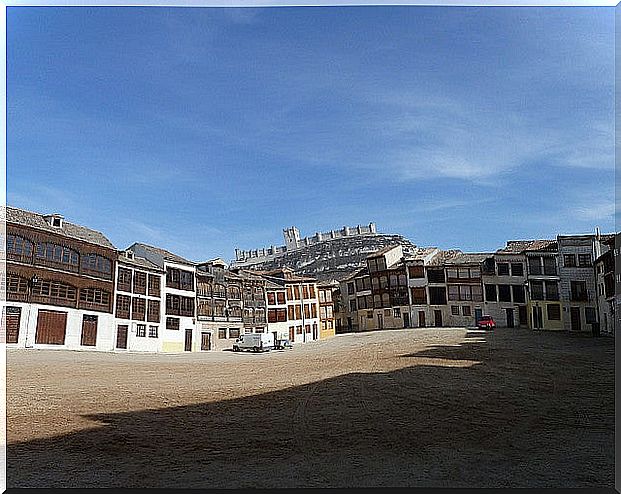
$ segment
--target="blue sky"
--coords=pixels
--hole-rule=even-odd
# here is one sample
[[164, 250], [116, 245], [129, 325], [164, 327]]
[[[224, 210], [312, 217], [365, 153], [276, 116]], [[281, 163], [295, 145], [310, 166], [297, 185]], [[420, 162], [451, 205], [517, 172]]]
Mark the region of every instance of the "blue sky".
[[190, 259], [234, 258], [234, 249], [282, 245], [282, 229], [295, 224], [303, 235], [374, 221], [381, 232], [402, 234], [418, 245], [474, 251], [496, 250], [509, 239], [550, 237], [560, 233], [589, 233], [598, 224], [603, 231], [614, 231], [614, 8], [335, 7], [238, 9], [211, 8], [7, 8], [7, 203], [39, 212], [59, 211], [69, 220], [104, 232], [119, 249], [139, 241], [167, 248]]

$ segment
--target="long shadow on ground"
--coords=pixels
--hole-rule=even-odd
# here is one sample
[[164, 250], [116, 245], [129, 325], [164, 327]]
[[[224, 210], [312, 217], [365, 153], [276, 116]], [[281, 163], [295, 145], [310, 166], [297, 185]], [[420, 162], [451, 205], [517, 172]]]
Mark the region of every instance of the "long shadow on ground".
[[440, 346], [402, 357], [411, 366], [391, 372], [349, 374], [302, 386], [233, 400], [137, 412], [92, 415], [99, 427], [58, 437], [8, 445], [8, 487], [340, 487], [369, 486], [528, 487], [612, 487], [614, 482], [614, 399], [613, 355], [610, 362], [592, 362], [587, 345], [579, 358], [574, 351], [573, 368], [566, 355], [528, 354], [520, 356], [506, 348], [495, 348], [484, 333], [479, 341], [471, 340], [458, 346]]

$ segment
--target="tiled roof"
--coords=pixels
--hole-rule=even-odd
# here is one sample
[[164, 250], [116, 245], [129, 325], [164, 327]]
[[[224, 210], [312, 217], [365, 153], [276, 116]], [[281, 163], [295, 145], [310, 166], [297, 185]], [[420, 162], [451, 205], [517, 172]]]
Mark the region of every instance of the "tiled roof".
[[160, 255], [164, 259], [168, 261], [177, 263], [181, 264], [185, 264], [193, 266], [197, 265], [197, 263], [183, 258], [164, 249], [156, 247], [141, 243], [135, 243], [131, 246], [137, 246], [142, 248], [153, 253]]
[[515, 240], [507, 241], [507, 246], [501, 249], [497, 250], [497, 253], [519, 253], [527, 251], [553, 251], [557, 249], [557, 240], [542, 239], [537, 240]]
[[6, 222], [30, 227], [97, 245], [116, 250], [115, 246], [109, 241], [107, 237], [100, 232], [80, 225], [73, 224], [63, 219], [62, 227], [51, 227], [44, 218], [46, 215], [8, 206], [1, 208], [6, 210]]
[[440, 266], [444, 264], [454, 258], [464, 253], [459, 250], [453, 249], [452, 250], [440, 251], [429, 263], [430, 266]]
[[422, 260], [430, 254], [435, 251], [439, 251], [437, 247], [417, 247], [405, 256], [405, 260]]
[[461, 253], [449, 259], [445, 260], [445, 264], [449, 265], [466, 264], [475, 264], [483, 262], [486, 259], [494, 255], [491, 253]]
[[368, 270], [367, 266], [363, 266], [347, 274], [340, 279], [340, 281], [348, 281], [356, 277], [361, 276], [368, 274]]
[[377, 251], [370, 254], [365, 258], [369, 259], [379, 257], [400, 246], [401, 245], [395, 244], [397, 245], [393, 245], [385, 247]]
[[123, 255], [122, 250], [119, 254], [118, 262], [122, 263], [129, 264], [134, 266], [152, 270], [155, 270], [159, 272], [164, 272], [160, 267], [148, 260], [143, 258], [134, 256], [133, 260]]

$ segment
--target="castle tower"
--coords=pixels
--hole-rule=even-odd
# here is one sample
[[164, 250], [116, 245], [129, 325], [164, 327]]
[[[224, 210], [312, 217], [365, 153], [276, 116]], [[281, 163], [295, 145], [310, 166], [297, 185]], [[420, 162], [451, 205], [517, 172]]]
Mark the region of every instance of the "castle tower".
[[292, 251], [297, 250], [300, 245], [300, 234], [298, 228], [294, 226], [289, 228], [283, 229], [283, 234], [287, 251]]

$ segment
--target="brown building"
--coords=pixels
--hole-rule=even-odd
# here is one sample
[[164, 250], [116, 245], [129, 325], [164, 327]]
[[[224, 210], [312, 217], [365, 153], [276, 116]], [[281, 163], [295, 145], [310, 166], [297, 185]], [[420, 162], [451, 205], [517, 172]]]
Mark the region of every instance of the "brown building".
[[86, 349], [113, 350], [114, 319], [112, 314], [117, 251], [108, 239], [101, 233], [85, 227], [68, 222], [60, 214], [41, 214], [8, 206], [6, 210], [6, 306], [3, 314], [6, 330], [7, 345], [24, 347]]

